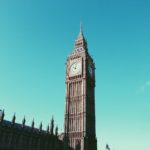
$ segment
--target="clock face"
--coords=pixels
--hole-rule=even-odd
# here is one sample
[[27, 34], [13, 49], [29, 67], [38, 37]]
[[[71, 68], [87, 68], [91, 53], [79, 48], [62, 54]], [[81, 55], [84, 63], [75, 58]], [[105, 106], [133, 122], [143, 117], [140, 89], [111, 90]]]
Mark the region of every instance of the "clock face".
[[70, 78], [71, 76], [80, 75], [81, 73], [82, 68], [82, 64], [80, 59], [78, 60], [79, 59], [72, 61], [71, 61], [69, 70], [69, 74]]

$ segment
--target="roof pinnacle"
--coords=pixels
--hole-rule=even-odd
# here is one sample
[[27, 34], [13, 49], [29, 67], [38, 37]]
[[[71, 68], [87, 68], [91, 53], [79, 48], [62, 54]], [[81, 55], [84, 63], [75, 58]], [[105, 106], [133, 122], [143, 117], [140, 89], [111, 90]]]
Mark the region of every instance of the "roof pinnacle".
[[84, 39], [83, 31], [82, 22], [80, 22], [80, 31], [78, 37], [78, 39]]
[[80, 21], [80, 33], [83, 33], [82, 21], [81, 23]]

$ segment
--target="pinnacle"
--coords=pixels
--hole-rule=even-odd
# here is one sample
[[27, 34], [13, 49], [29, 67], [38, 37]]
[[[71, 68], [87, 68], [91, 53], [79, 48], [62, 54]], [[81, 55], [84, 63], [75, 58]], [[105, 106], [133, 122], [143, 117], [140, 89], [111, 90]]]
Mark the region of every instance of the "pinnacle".
[[80, 23], [80, 31], [77, 39], [84, 39], [83, 30], [82, 23]]

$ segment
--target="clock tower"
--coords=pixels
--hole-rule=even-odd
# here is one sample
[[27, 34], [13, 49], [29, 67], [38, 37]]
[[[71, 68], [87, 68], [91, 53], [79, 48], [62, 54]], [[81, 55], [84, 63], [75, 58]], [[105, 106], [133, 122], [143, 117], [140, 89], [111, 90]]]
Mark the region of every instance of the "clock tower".
[[65, 133], [65, 137], [67, 137], [69, 146], [74, 150], [97, 150], [96, 130], [95, 127], [95, 65], [92, 58], [89, 53], [88, 50], [87, 46], [87, 42], [84, 37], [82, 30], [82, 25], [80, 28], [80, 32], [76, 40], [75, 39], [75, 44], [73, 52], [68, 56], [66, 66], [66, 98], [65, 119], [65, 123], [64, 127]]

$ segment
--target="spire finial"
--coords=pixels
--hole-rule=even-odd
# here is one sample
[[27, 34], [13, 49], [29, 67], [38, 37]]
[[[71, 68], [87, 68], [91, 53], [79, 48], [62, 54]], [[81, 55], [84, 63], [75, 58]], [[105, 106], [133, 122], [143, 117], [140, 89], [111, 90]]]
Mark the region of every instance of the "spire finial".
[[25, 124], [25, 121], [26, 123], [25, 115], [22, 121], [22, 125], [24, 128]]
[[34, 127], [34, 117], [31, 124], [32, 130]]
[[42, 122], [40, 122], [39, 129], [39, 131], [42, 131]]
[[55, 131], [55, 135], [58, 136], [58, 126], [56, 126]]
[[50, 134], [52, 134], [53, 136], [54, 124], [54, 120], [53, 115], [50, 123]]
[[80, 22], [80, 30], [78, 38], [83, 38], [83, 29], [82, 22]]
[[47, 133], [49, 133], [49, 123], [47, 126]]
[[110, 150], [110, 148], [108, 144], [106, 144], [106, 150]]
[[82, 40], [84, 39], [83, 30], [82, 22], [80, 22], [80, 30], [77, 40], [83, 39]]
[[82, 35], [83, 31], [82, 22], [80, 22], [80, 32]]
[[15, 112], [12, 118], [12, 124], [14, 124], [16, 119], [16, 114]]
[[1, 111], [0, 109], [0, 121], [1, 123], [4, 119], [5, 113], [4, 114], [4, 109]]

